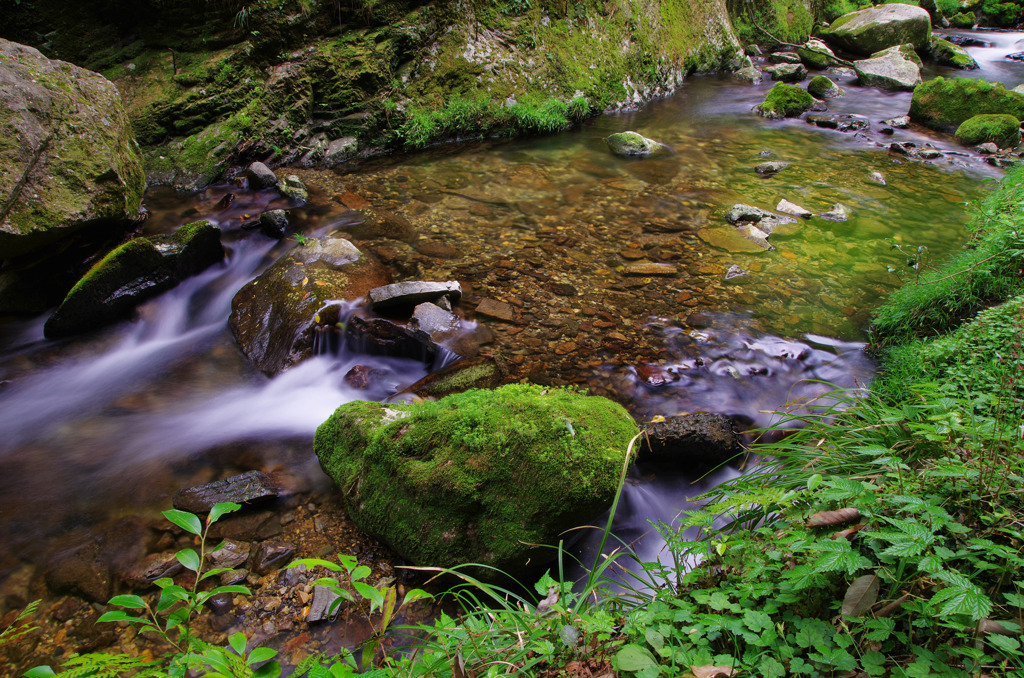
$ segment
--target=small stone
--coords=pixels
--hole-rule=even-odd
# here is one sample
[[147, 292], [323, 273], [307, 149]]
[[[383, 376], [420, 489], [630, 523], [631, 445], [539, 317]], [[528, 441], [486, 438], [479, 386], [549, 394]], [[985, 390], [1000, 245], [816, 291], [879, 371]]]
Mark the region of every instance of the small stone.
[[287, 213], [285, 210], [269, 210], [261, 214], [259, 218], [259, 227], [262, 234], [275, 239], [280, 239], [284, 236], [289, 224]]
[[340, 605], [331, 609], [333, 604], [342, 598], [330, 589], [324, 586], [316, 586], [313, 590], [313, 598], [306, 616], [307, 623], [314, 623], [328, 621], [336, 617], [340, 609]]
[[744, 270], [736, 264], [732, 264], [726, 272], [725, 277], [726, 280], [730, 280], [741, 277], [747, 276], [748, 272]]
[[275, 498], [280, 492], [268, 475], [261, 471], [251, 471], [246, 473], [192, 488], [184, 489], [175, 494], [172, 503], [175, 508], [192, 513], [200, 514], [209, 512], [215, 504], [222, 502], [234, 502], [240, 504], [250, 504]]
[[782, 199], [777, 206], [775, 210], [782, 212], [801, 218], [811, 218], [814, 214], [806, 209], [787, 200]]
[[943, 153], [940, 150], [929, 148], [918, 150], [918, 156], [923, 159], [938, 159], [943, 157]]
[[250, 553], [250, 545], [245, 542], [226, 540], [217, 549], [209, 553], [207, 557], [212, 568], [227, 568], [232, 569], [242, 564], [248, 560]]
[[881, 173], [876, 171], [877, 172], [873, 172], [869, 175], [869, 179], [874, 183], [884, 186], [886, 185], [886, 181], [884, 177]]
[[364, 390], [370, 387], [373, 383], [379, 379], [387, 376], [387, 372], [371, 367], [360, 365], [356, 365], [347, 372], [343, 378], [345, 383], [352, 388], [360, 390]]
[[910, 122], [910, 115], [904, 115], [885, 120], [882, 123], [896, 129], [908, 129]]
[[805, 79], [809, 73], [806, 68], [802, 63], [790, 64], [786, 63], [768, 67], [763, 70], [770, 75], [772, 80], [787, 83], [798, 82]]
[[982, 154], [990, 155], [995, 154], [999, 152], [999, 148], [995, 143], [991, 142], [986, 142], [975, 147], [976, 151]]
[[659, 263], [634, 263], [626, 266], [624, 271], [625, 275], [632, 276], [672, 276], [677, 275], [678, 271], [677, 267], [671, 264]]
[[741, 222], [758, 222], [768, 216], [772, 216], [769, 211], [746, 204], [734, 204], [726, 214], [725, 217], [730, 224], [737, 224]]
[[430, 302], [417, 305], [412, 316], [414, 328], [429, 335], [432, 341], [439, 342], [459, 328], [460, 322], [457, 315]]
[[753, 169], [757, 174], [763, 177], [773, 176], [781, 171], [791, 164], [787, 162], [771, 161], [759, 164]]
[[408, 281], [381, 286], [370, 290], [368, 295], [372, 305], [375, 310], [404, 306], [416, 306], [424, 302], [431, 302], [446, 296], [456, 302], [461, 298], [462, 292], [461, 285], [455, 281], [440, 282]]
[[547, 287], [551, 292], [559, 296], [574, 297], [578, 294], [576, 288], [571, 285], [563, 283], [552, 283]]
[[514, 312], [512, 306], [507, 303], [488, 298], [484, 298], [478, 304], [475, 310], [477, 314], [483, 315], [507, 322], [511, 322], [514, 317]]
[[671, 150], [663, 144], [654, 140], [645, 137], [634, 131], [627, 131], [610, 135], [605, 140], [613, 154], [625, 157], [644, 157], [667, 152]]
[[354, 137], [344, 137], [334, 140], [329, 143], [325, 152], [324, 159], [324, 164], [328, 167], [333, 167], [343, 163], [354, 156], [358, 149], [358, 140]]
[[334, 196], [334, 200], [340, 203], [349, 209], [354, 210], [364, 209], [370, 207], [371, 203], [361, 196], [351, 191], [347, 191], [345, 192]]
[[774, 248], [767, 240], [768, 234], [754, 226], [750, 224], [742, 224], [736, 227], [736, 231], [746, 239], [752, 242], [762, 249], [769, 250]]
[[288, 175], [284, 181], [277, 183], [277, 190], [284, 196], [300, 204], [305, 203], [308, 199], [308, 190], [299, 178], [295, 175]]
[[768, 55], [768, 62], [775, 64], [797, 64], [801, 63], [800, 56], [794, 52], [776, 52]]
[[272, 170], [262, 162], [254, 162], [246, 169], [246, 174], [251, 188], [258, 190], [274, 187], [278, 183], [278, 179]]
[[835, 203], [830, 210], [820, 215], [822, 218], [833, 221], [842, 222], [847, 221], [849, 217], [848, 210], [841, 203]]
[[249, 559], [250, 563], [250, 570], [261, 576], [279, 568], [292, 557], [295, 551], [294, 547], [290, 544], [282, 542], [268, 541], [260, 544], [252, 553]]

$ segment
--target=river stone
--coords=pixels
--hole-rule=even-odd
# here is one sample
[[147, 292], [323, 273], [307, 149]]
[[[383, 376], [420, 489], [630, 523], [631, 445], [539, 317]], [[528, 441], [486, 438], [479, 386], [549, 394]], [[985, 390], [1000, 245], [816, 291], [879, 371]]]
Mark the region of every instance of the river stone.
[[844, 132], [866, 129], [870, 127], [869, 121], [864, 117], [853, 114], [811, 114], [806, 117], [807, 122], [826, 129], [835, 129]]
[[765, 248], [747, 239], [734, 228], [708, 227], [697, 231], [698, 237], [709, 245], [733, 254], [758, 252], [762, 252]]
[[354, 401], [341, 406], [315, 433], [314, 448], [322, 467], [342, 493], [351, 518], [364, 531], [386, 543], [402, 557], [417, 565], [447, 567], [465, 563], [481, 563], [514, 575], [543, 565], [555, 554], [550, 548], [534, 546], [556, 544], [568, 529], [588, 523], [613, 503], [629, 445], [639, 429], [624, 408], [609, 400], [562, 389], [516, 384], [493, 390], [472, 390], [436, 401], [402, 405]]
[[384, 318], [365, 318], [359, 315], [352, 315], [345, 324], [345, 346], [352, 352], [370, 355], [413, 359], [433, 367], [441, 354], [440, 348], [427, 333], [418, 331]]
[[616, 155], [627, 157], [643, 157], [665, 152], [669, 149], [662, 143], [645, 137], [634, 131], [627, 131], [608, 136], [605, 140], [610, 150]]
[[813, 96], [820, 99], [838, 97], [844, 93], [828, 76], [818, 75], [811, 79], [807, 87], [809, 93]]
[[765, 218], [774, 216], [770, 211], [742, 203], [738, 203], [733, 205], [725, 214], [725, 219], [731, 224], [738, 224], [742, 222], [758, 222]]
[[511, 322], [514, 317], [514, 311], [511, 305], [505, 302], [500, 301], [488, 298], [484, 298], [478, 304], [475, 310], [477, 314], [495, 318], [507, 322]]
[[64, 300], [44, 325], [44, 334], [51, 338], [67, 336], [92, 330], [126, 317], [136, 306], [221, 260], [224, 254], [220, 239], [220, 230], [206, 220], [181, 226], [174, 234], [133, 239], [113, 250], [90, 269], [68, 293]]
[[970, 56], [964, 48], [937, 36], [932, 35], [927, 52], [931, 59], [942, 65], [963, 70], [974, 70], [980, 67], [974, 58]]
[[754, 107], [755, 111], [761, 116], [770, 119], [779, 119], [787, 117], [797, 117], [811, 108], [814, 103], [814, 98], [806, 91], [799, 87], [781, 82], [777, 82], [767, 94], [763, 102]]
[[915, 87], [909, 114], [912, 121], [940, 131], [953, 132], [967, 119], [979, 114], [1008, 114], [1024, 120], [1024, 94], [1008, 90], [1001, 84], [993, 83], [980, 79], [958, 78], [944, 78], [940, 76]]
[[904, 115], [885, 120], [884, 119], [883, 124], [888, 125], [896, 129], [907, 129], [910, 123], [910, 119], [909, 115]]
[[755, 225], [748, 223], [744, 223], [736, 226], [736, 232], [759, 247], [764, 250], [770, 250], [775, 248], [768, 242], [769, 233], [759, 228]]
[[806, 78], [808, 74], [807, 69], [800, 63], [784, 63], [773, 66], [765, 67], [764, 72], [768, 73], [774, 81], [789, 83], [798, 82]]
[[364, 209], [362, 213], [363, 218], [361, 223], [346, 227], [347, 231], [355, 238], [365, 240], [388, 239], [411, 243], [418, 238], [415, 227], [409, 220], [402, 216], [386, 210], [376, 209]]
[[628, 276], [673, 276], [678, 274], [678, 270], [675, 265], [663, 263], [631, 263], [624, 267], [623, 273]]
[[439, 398], [472, 389], [494, 389], [506, 382], [509, 375], [508, 366], [497, 356], [481, 355], [476, 357], [458, 361], [426, 376], [403, 391], [421, 398]]
[[776, 207], [776, 211], [783, 212], [801, 218], [809, 218], [813, 216], [813, 213], [808, 210], [785, 199], [782, 199]]
[[250, 555], [248, 569], [260, 576], [265, 575], [281, 567], [291, 560], [295, 552], [294, 546], [286, 542], [272, 541], [267, 541], [259, 544]]
[[670, 417], [645, 426], [646, 433], [639, 451], [639, 460], [646, 462], [668, 463], [681, 470], [705, 469], [725, 463], [742, 451], [739, 438], [733, 428], [731, 421], [721, 414], [697, 413]]
[[817, 70], [822, 70], [841, 62], [825, 43], [816, 39], [812, 39], [797, 49], [797, 53], [803, 63], [809, 68]]
[[753, 169], [759, 176], [766, 177], [774, 176], [790, 165], [788, 162], [770, 161], [759, 164]]
[[963, 122], [955, 132], [956, 139], [961, 143], [968, 146], [973, 146], [989, 142], [997, 144], [1001, 148], [1014, 148], [1021, 143], [1020, 121], [1016, 117], [1006, 114], [984, 114], [974, 116]]
[[773, 52], [768, 57], [768, 61], [773, 64], [798, 64], [802, 62], [798, 54], [794, 52]]
[[991, 155], [995, 154], [999, 152], [999, 147], [994, 143], [990, 142], [986, 142], [977, 146], [975, 150], [984, 155]]
[[920, 62], [910, 45], [900, 45], [874, 54], [868, 59], [856, 61], [854, 65], [861, 85], [891, 91], [913, 91], [916, 86], [922, 83]]
[[[363, 254], [347, 240], [341, 238], [323, 237], [295, 247], [254, 280], [242, 287], [233, 299], [229, 324], [241, 350], [256, 368], [271, 375], [312, 356], [315, 331], [317, 325], [337, 322], [336, 301], [357, 299], [367, 295], [370, 289], [389, 283], [387, 271], [375, 260]], [[333, 314], [326, 313], [328, 306], [335, 306]]]
[[268, 210], [260, 215], [258, 222], [261, 233], [267, 236], [278, 240], [284, 237], [286, 231], [289, 225], [288, 213], [284, 210]]
[[36, 49], [0, 39], [0, 260], [6, 260], [50, 246], [69, 235], [88, 230], [124, 232], [140, 207], [145, 182], [140, 153], [116, 86], [98, 74], [62, 61], [47, 59]]
[[308, 191], [306, 187], [297, 175], [288, 175], [284, 180], [277, 183], [276, 187], [281, 194], [296, 203], [303, 204], [308, 200]]
[[437, 282], [415, 281], [407, 281], [392, 284], [369, 290], [369, 299], [374, 309], [378, 310], [403, 306], [412, 307], [424, 302], [432, 302], [443, 298], [447, 298], [454, 302], [461, 298], [462, 290], [460, 285], [457, 281]]
[[845, 206], [840, 203], [835, 203], [830, 210], [820, 215], [823, 218], [830, 221], [843, 222], [848, 221], [849, 217], [849, 213]]
[[278, 179], [274, 172], [266, 165], [261, 162], [252, 162], [246, 170], [246, 175], [248, 179], [250, 188], [255, 190], [259, 190], [273, 187], [277, 185]]
[[910, 44], [916, 49], [924, 49], [928, 44], [931, 33], [931, 22], [927, 11], [919, 7], [900, 3], [892, 3], [848, 13], [834, 20], [825, 33], [826, 39], [847, 51], [867, 56], [896, 45]]
[[244, 505], [256, 503], [276, 498], [280, 491], [267, 474], [261, 471], [256, 470], [179, 491], [172, 498], [172, 504], [177, 509], [197, 514], [208, 513], [216, 503], [232, 502]]
[[870, 173], [869, 178], [873, 183], [883, 186], [885, 186], [887, 183], [884, 177], [880, 172], [875, 171]]
[[358, 149], [358, 140], [354, 137], [344, 137], [334, 140], [329, 143], [325, 152], [324, 159], [324, 164], [328, 167], [334, 167], [345, 162], [355, 156]]
[[233, 569], [243, 564], [249, 559], [251, 549], [249, 543], [231, 540], [225, 540], [214, 550], [210, 552], [207, 556], [208, 561], [211, 568], [216, 569], [224, 568]]
[[459, 317], [450, 311], [429, 302], [425, 302], [416, 306], [412, 317], [413, 325], [415, 329], [428, 335], [433, 342], [439, 343], [452, 336], [460, 327]]
[[306, 622], [311, 624], [321, 622], [333, 620], [337, 615], [341, 608], [340, 603], [336, 605], [336, 601], [341, 601], [341, 596], [326, 586], [315, 586], [313, 589], [313, 595], [306, 618]]

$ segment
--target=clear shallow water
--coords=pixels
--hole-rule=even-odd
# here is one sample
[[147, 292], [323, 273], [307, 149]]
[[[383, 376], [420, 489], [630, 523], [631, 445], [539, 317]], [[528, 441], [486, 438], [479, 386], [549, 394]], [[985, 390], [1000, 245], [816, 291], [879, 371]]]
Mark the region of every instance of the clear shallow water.
[[[746, 87], [727, 78], [694, 78], [677, 95], [632, 114], [602, 116], [577, 131], [549, 138], [450, 149], [374, 165], [335, 181], [388, 203], [417, 223], [420, 238], [456, 249], [459, 257], [415, 263], [419, 278], [460, 278], [478, 262], [534, 260], [547, 279], [577, 285], [581, 299], [562, 302], [541, 295], [534, 275], [473, 281], [490, 295], [507, 291], [533, 304], [554, 306], [553, 325], [589, 303], [641, 326], [621, 349], [588, 349], [587, 359], [621, 359], [618, 367], [598, 367], [589, 382], [629, 402], [640, 417], [706, 409], [758, 424], [799, 394], [824, 388], [810, 379], [851, 387], [867, 382], [871, 369], [858, 347], [872, 308], [900, 282], [886, 267], [909, 273], [891, 241], [927, 246], [935, 259], [963, 243], [964, 203], [981, 195], [994, 171], [968, 155], [952, 155], [936, 163], [905, 162], [878, 147], [890, 139], [820, 130], [801, 120], [766, 122], [750, 113], [770, 86]], [[138, 318], [92, 336], [55, 344], [42, 339], [42, 319], [0, 321], [0, 532], [12, 560], [31, 560], [72, 526], [102, 521], [112, 515], [167, 508], [174, 490], [230, 472], [246, 454], [248, 466], [285, 466], [312, 485], [325, 483], [310, 450], [313, 430], [339, 404], [368, 395], [346, 386], [342, 378], [353, 364], [370, 365], [388, 372], [373, 397], [399, 390], [426, 373], [419, 363], [346, 354], [316, 358], [271, 380], [250, 370], [234, 345], [226, 325], [231, 296], [292, 243], [276, 243], [239, 227], [273, 201], [267, 194], [247, 195], [226, 184], [191, 196], [153, 190], [145, 199], [154, 215], [146, 231], [160, 233], [197, 218], [214, 218], [224, 229], [229, 259], [142, 307]], [[725, 227], [720, 212], [737, 201], [772, 209], [782, 197], [819, 212], [840, 201], [852, 212], [849, 222], [809, 221], [769, 252], [733, 252], [709, 246], [699, 235], [703, 229]], [[631, 483], [619, 525], [623, 537], [648, 530], [647, 519], [668, 520], [704, 487], [689, 484], [687, 469], [674, 469]], [[313, 184], [313, 204], [292, 212], [293, 221], [307, 236], [351, 228], [358, 220], [330, 198], [335, 188]], [[850, 88], [847, 96], [832, 103], [833, 111], [863, 114], [873, 122], [906, 113], [910, 96]], [[671, 145], [676, 152], [666, 158], [632, 161], [610, 157], [602, 138], [631, 128]], [[680, 274], [665, 280], [623, 277], [626, 249], [678, 266]], [[911, 129], [895, 137], [959, 152], [952, 140]], [[760, 179], [751, 168], [767, 158], [794, 163], [776, 178]], [[980, 74], [1012, 74], [1014, 68], [992, 58]], [[652, 361], [665, 376], [655, 383], [637, 361]], [[505, 344], [528, 359], [540, 349], [521, 342]], [[608, 329], [581, 331], [578, 344], [601, 339]], [[216, 205], [229, 190], [240, 198], [225, 210]], [[735, 264], [748, 275], [725, 281], [725, 271]], [[885, 187], [868, 179], [875, 170], [886, 177]], [[1021, 36], [1003, 33], [1007, 49]]]

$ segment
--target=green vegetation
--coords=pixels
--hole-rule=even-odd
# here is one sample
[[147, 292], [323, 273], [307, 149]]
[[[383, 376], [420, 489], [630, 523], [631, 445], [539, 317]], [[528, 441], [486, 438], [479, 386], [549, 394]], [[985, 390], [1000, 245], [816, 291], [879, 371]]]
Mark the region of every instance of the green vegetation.
[[913, 94], [910, 111], [911, 119], [933, 129], [953, 132], [967, 119], [980, 114], [1010, 114], [1019, 119], [1024, 118], [1024, 95], [1008, 90], [1001, 84], [975, 79], [937, 77], [916, 87]]
[[777, 82], [766, 96], [765, 101], [758, 106], [758, 113], [764, 117], [769, 118], [797, 117], [810, 108], [813, 103], [813, 98], [808, 92], [797, 86]]
[[957, 129], [955, 135], [960, 143], [971, 146], [992, 141], [1000, 148], [1015, 148], [1021, 141], [1020, 122], [1014, 115], [1003, 114], [984, 114], [974, 116], [963, 122]]

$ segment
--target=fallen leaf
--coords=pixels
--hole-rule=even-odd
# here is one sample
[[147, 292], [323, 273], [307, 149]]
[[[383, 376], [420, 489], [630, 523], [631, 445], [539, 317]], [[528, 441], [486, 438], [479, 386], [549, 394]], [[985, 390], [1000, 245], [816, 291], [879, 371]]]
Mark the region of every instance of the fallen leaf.
[[308, 285], [307, 284], [309, 280], [308, 277], [304, 277], [301, 284], [302, 284], [302, 286]]
[[990, 634], [1010, 636], [1014, 636], [1017, 634], [998, 621], [986, 618], [979, 620], [978, 627], [979, 632], [983, 634]]
[[862, 523], [834, 533], [829, 537], [834, 540], [845, 538], [848, 538], [857, 532], [866, 527], [867, 523]]
[[695, 678], [728, 678], [732, 676], [734, 672], [733, 668], [725, 665], [719, 666], [706, 665], [701, 667], [691, 666], [691, 671]]
[[810, 516], [806, 524], [809, 527], [833, 526], [853, 521], [860, 517], [859, 509], [849, 507], [831, 511], [821, 511]]
[[877, 600], [880, 588], [880, 578], [875, 575], [867, 575], [856, 578], [850, 586], [845, 595], [842, 606], [842, 614], [855, 617], [863, 616], [874, 604]]

